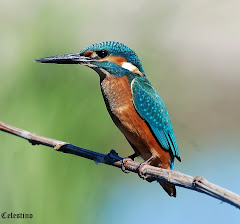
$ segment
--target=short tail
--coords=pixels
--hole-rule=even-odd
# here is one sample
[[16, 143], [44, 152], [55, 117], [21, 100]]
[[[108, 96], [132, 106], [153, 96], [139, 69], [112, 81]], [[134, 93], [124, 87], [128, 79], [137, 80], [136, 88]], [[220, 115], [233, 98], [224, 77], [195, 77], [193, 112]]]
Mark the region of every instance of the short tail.
[[169, 183], [163, 182], [159, 182], [159, 183], [162, 187], [168, 194], [168, 195], [172, 197], [176, 197], [176, 190], [175, 185]]

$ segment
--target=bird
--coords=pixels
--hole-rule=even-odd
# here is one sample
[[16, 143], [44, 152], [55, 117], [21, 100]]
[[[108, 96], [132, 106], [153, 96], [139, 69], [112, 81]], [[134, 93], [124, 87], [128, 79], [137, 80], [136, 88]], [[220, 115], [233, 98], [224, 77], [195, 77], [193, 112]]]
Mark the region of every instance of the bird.
[[[77, 64], [86, 66], [97, 72], [100, 78], [100, 84], [101, 90], [106, 107], [114, 123], [123, 134], [135, 152], [126, 158], [132, 160], [140, 156], [144, 161], [141, 165], [150, 165], [170, 170], [174, 169], [174, 159], [176, 158], [181, 162], [178, 146], [169, 115], [163, 101], [147, 77], [140, 60], [136, 53], [127, 46], [119, 42], [111, 41], [106, 41], [98, 43], [92, 44], [86, 47], [77, 53], [54, 56], [36, 59], [35, 62], [45, 63], [68, 64]], [[176, 190], [175, 185], [166, 182], [158, 181], [169, 196], [176, 197]]]

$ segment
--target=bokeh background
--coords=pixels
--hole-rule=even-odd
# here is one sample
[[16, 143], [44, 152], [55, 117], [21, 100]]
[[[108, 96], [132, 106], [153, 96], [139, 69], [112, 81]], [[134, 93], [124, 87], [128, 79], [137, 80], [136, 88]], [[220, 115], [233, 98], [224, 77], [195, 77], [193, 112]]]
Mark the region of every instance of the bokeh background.
[[[98, 74], [88, 68], [75, 65], [36, 64], [32, 61], [37, 58], [80, 51], [84, 47], [93, 43], [108, 40], [121, 41], [136, 51], [141, 59], [147, 75], [165, 102], [171, 117], [180, 150], [182, 163], [176, 162], [175, 169], [190, 175], [201, 175], [214, 183], [240, 194], [239, 156], [240, 132], [240, 31], [239, 27], [240, 15], [240, 2], [235, 0], [212, 1], [203, 0], [199, 1], [176, 0], [164, 1], [124, 0], [120, 1], [44, 0], [39, 1], [25, 0], [1, 0], [0, 5], [0, 120], [26, 130], [100, 152], [106, 153], [113, 148], [122, 156], [128, 156], [132, 151], [126, 140], [113, 124], [108, 114], [101, 96]], [[240, 214], [238, 209], [202, 194], [178, 188], [178, 198], [169, 198], [157, 183], [146, 183], [133, 174], [124, 174], [118, 169], [99, 164], [76, 156], [60, 153], [43, 146], [32, 146], [25, 140], [0, 132], [0, 212], [30, 213], [34, 216], [32, 220], [6, 220], [0, 219], [0, 223], [120, 223], [240, 223]]]

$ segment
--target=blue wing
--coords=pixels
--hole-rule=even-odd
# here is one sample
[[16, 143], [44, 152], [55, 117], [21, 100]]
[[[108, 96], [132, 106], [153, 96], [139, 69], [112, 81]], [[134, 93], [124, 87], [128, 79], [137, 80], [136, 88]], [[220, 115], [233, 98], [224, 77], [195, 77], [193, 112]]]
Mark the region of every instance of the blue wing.
[[173, 158], [176, 157], [180, 162], [181, 160], [179, 154], [177, 143], [173, 130], [169, 115], [165, 106], [162, 100], [159, 95], [153, 87], [149, 80], [145, 77], [136, 77], [131, 83], [131, 89], [133, 97], [133, 102], [136, 109], [140, 116], [147, 122], [157, 139], [160, 144], [165, 150], [169, 150], [172, 158], [172, 167], [173, 165]]

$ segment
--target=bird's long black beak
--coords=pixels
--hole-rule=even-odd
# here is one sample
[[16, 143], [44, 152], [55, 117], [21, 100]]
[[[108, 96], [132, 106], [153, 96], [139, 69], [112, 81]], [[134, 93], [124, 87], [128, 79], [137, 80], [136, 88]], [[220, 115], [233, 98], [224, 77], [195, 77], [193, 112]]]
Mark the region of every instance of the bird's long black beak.
[[76, 53], [74, 54], [68, 54], [56, 56], [42, 58], [34, 60], [34, 62], [44, 63], [48, 63], [65, 64], [89, 64], [91, 60], [91, 58], [83, 56], [80, 56], [80, 53]]

